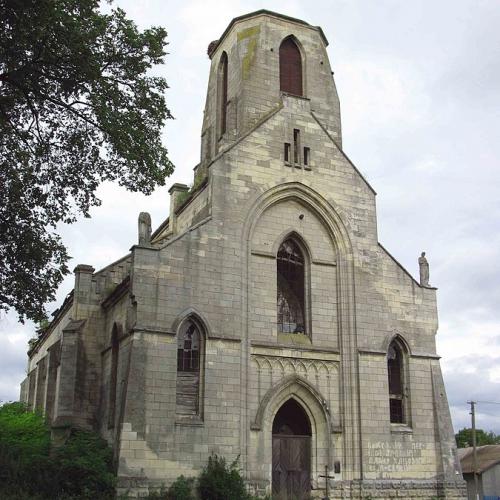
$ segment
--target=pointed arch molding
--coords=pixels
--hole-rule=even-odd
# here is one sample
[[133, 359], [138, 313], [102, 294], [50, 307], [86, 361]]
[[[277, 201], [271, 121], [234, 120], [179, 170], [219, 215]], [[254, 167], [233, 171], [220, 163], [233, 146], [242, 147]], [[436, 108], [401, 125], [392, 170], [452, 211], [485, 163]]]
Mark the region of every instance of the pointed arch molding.
[[[359, 360], [357, 354], [357, 345], [355, 311], [354, 262], [352, 246], [347, 227], [339, 214], [343, 211], [335, 206], [334, 202], [326, 199], [311, 187], [299, 182], [285, 182], [267, 189], [249, 204], [242, 234], [242, 255], [244, 259], [242, 282], [247, 284], [242, 299], [241, 329], [243, 333], [242, 344], [242, 355], [246, 361], [242, 363], [241, 382], [244, 387], [250, 380], [250, 358], [247, 354], [250, 349], [249, 328], [248, 323], [251, 291], [249, 287], [250, 262], [252, 238], [256, 227], [263, 214], [273, 205], [290, 200], [296, 201], [309, 209], [325, 227], [336, 255], [337, 295], [338, 326], [341, 365], [339, 387], [350, 387], [351, 391], [343, 391], [340, 396], [343, 412], [342, 427], [352, 430], [345, 434], [342, 445], [345, 469], [350, 471], [354, 478], [361, 470], [361, 456], [358, 449], [361, 431], [359, 389]], [[242, 449], [246, 450], [242, 457], [242, 463], [247, 459], [250, 429], [267, 428], [266, 409], [278, 395], [279, 389], [275, 389], [260, 402], [254, 422], [248, 422], [252, 417], [247, 414], [241, 418]], [[281, 383], [301, 389], [300, 394], [308, 394], [311, 403], [321, 407], [318, 411], [328, 423], [328, 431], [325, 423], [321, 426], [324, 430], [324, 438], [330, 442], [332, 426], [331, 417], [319, 402], [322, 398], [306, 381], [296, 378], [292, 383], [290, 378]], [[279, 385], [282, 391], [287, 389]]]
[[289, 238], [293, 239], [297, 242], [301, 249], [306, 255], [309, 261], [313, 261], [313, 255], [312, 250], [309, 244], [303, 236], [297, 232], [297, 230], [293, 228], [288, 228], [279, 235], [275, 240], [272, 247], [272, 252], [275, 257], [278, 253], [279, 248], [284, 241]]
[[172, 325], [171, 330], [174, 334], [178, 333], [180, 327], [184, 321], [188, 319], [194, 321], [197, 325], [202, 335], [208, 338], [212, 337], [212, 331], [209, 323], [206, 317], [200, 312], [196, 309], [191, 307], [186, 309], [179, 314], [174, 321]]
[[[264, 420], [268, 417], [271, 422], [276, 412], [286, 400], [292, 398], [297, 399], [304, 406], [308, 414], [316, 415], [316, 420], [319, 413], [326, 424], [327, 429], [329, 429], [330, 433], [334, 432], [330, 412], [327, 405], [327, 401], [320, 392], [305, 379], [297, 375], [291, 375], [286, 377], [279, 383], [267, 391], [260, 403], [253, 423], [251, 425], [251, 429], [255, 431], [262, 431]], [[300, 390], [305, 388], [305, 392]]]
[[[338, 210], [328, 201], [310, 187], [298, 182], [283, 183], [268, 190], [258, 198], [248, 212], [245, 224], [246, 241], [249, 242], [254, 229], [262, 214], [270, 207], [275, 204], [288, 200], [294, 200], [301, 204], [306, 206], [314, 212], [325, 226], [330, 234], [332, 242], [339, 253], [346, 258], [352, 257], [352, 247], [348, 232], [343, 222], [338, 214]], [[286, 232], [293, 232], [290, 230]]]
[[409, 356], [413, 356], [412, 355], [411, 349], [409, 344], [401, 333], [397, 331], [393, 331], [387, 335], [384, 339], [382, 344], [381, 349], [384, 353], [388, 352], [389, 347], [393, 341], [397, 341], [403, 348]]

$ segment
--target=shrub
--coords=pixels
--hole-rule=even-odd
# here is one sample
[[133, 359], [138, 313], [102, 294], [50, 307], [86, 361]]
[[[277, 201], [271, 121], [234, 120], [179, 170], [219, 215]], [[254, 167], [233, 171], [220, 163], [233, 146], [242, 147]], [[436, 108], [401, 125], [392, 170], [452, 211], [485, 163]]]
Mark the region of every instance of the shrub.
[[23, 403], [8, 403], [0, 407], [0, 499], [21, 500], [28, 499], [47, 500], [79, 498], [80, 499], [105, 499], [114, 497], [114, 477], [112, 467], [112, 453], [105, 441], [91, 432], [73, 431], [65, 443], [60, 447], [51, 450], [50, 430], [43, 417], [40, 413], [29, 411]]
[[195, 497], [193, 495], [193, 490], [195, 479], [193, 478], [187, 478], [181, 475], [176, 480], [169, 488], [166, 496], [167, 500], [195, 500]]
[[[147, 497], [140, 497], [145, 499], [146, 500], [167, 500], [167, 494], [164, 486], [162, 486], [158, 491], [150, 490]], [[124, 500], [126, 500], [130, 497], [126, 496], [123, 499]], [[119, 500], [123, 500], [121, 496]]]
[[50, 447], [50, 433], [41, 414], [27, 411], [26, 405], [22, 403], [7, 403], [0, 406], [0, 460], [1, 480], [3, 485], [10, 484], [18, 484], [22, 485], [26, 482], [30, 482], [33, 475], [37, 475], [38, 471], [47, 467]]
[[80, 430], [74, 430], [64, 445], [54, 450], [53, 457], [53, 462], [57, 469], [57, 482], [59, 492], [75, 496], [91, 498], [92, 493], [99, 494], [101, 498], [112, 497], [114, 493], [115, 478], [112, 467], [112, 452], [105, 441], [94, 433]]
[[198, 491], [202, 500], [247, 500], [249, 497], [246, 491], [245, 485], [238, 468], [238, 458], [228, 466], [225, 459], [216, 455], [212, 455], [209, 459], [207, 465], [200, 475], [198, 483]]

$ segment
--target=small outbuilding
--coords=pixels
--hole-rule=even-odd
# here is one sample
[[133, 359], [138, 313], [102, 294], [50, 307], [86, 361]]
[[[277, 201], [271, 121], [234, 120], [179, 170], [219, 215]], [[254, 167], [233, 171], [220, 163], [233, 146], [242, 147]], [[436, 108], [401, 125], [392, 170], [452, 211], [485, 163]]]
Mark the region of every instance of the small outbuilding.
[[[500, 500], [500, 445], [487, 445], [477, 447], [477, 465], [479, 498], [483, 500]], [[458, 450], [463, 476], [467, 483], [467, 494], [469, 500], [475, 500], [474, 481], [474, 466], [473, 447], [463, 448]]]

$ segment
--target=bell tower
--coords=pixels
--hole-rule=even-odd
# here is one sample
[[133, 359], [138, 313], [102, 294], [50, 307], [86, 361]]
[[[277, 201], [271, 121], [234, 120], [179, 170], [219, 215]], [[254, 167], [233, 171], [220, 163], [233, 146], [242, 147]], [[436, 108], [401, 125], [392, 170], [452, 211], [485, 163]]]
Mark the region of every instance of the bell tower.
[[[339, 101], [326, 49], [328, 42], [321, 29], [303, 21], [265, 10], [255, 12], [233, 19], [220, 38], [209, 45], [208, 54], [211, 60], [211, 66], [203, 122], [201, 148], [201, 167], [206, 167], [223, 150], [246, 135], [270, 115], [287, 106], [287, 100], [307, 100], [316, 119], [335, 141], [341, 147], [341, 130]], [[290, 155], [294, 154], [292, 149], [293, 138], [290, 142]], [[308, 153], [301, 151], [302, 156]]]

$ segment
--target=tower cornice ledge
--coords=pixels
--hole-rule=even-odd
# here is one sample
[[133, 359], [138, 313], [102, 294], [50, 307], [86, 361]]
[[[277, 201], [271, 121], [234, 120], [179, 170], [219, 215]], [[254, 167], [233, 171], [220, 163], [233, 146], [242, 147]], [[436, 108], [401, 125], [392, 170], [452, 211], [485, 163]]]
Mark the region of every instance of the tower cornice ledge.
[[300, 19], [285, 15], [265, 9], [262, 9], [240, 16], [233, 18], [219, 39], [213, 42], [210, 47], [208, 55], [210, 59], [236, 23], [255, 17], [265, 15], [302, 25], [318, 31], [325, 45], [328, 47], [329, 43], [321, 27], [317, 26], [313, 26], [306, 22]]

